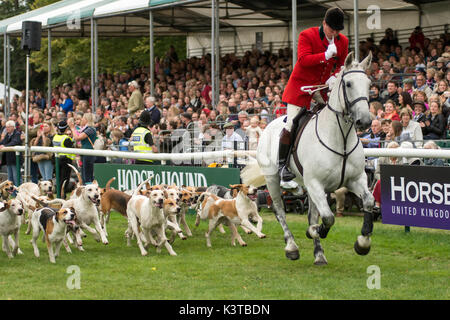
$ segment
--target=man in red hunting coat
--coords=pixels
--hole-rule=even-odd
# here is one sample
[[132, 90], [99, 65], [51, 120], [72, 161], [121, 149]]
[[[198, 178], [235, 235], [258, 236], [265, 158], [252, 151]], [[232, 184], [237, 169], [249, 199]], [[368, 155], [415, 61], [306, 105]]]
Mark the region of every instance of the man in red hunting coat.
[[[335, 74], [339, 72], [344, 63], [348, 53], [348, 38], [339, 32], [344, 29], [344, 12], [338, 8], [329, 8], [326, 13], [323, 21], [321, 27], [312, 27], [301, 32], [299, 36], [298, 45], [297, 62], [287, 84], [282, 97], [283, 102], [287, 103], [287, 119], [285, 127], [281, 133], [279, 151], [279, 158], [278, 165], [280, 177], [283, 181], [290, 181], [296, 176], [289, 171], [286, 165], [288, 156], [292, 141], [291, 133], [293, 125], [293, 120], [303, 107], [309, 110], [312, 98], [309, 93], [301, 91], [301, 86], [311, 85], [328, 84], [330, 91], [336, 78]], [[326, 92], [322, 90], [321, 95], [326, 102], [328, 97]]]

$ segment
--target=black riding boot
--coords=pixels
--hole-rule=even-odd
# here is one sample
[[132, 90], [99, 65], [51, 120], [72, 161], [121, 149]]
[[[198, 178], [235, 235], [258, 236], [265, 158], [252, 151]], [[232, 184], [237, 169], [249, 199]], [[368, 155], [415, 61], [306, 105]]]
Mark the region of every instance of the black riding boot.
[[296, 176], [288, 170], [287, 163], [291, 146], [291, 134], [287, 129], [283, 129], [281, 133], [279, 149], [278, 168], [279, 173], [281, 180], [287, 182], [293, 180]]

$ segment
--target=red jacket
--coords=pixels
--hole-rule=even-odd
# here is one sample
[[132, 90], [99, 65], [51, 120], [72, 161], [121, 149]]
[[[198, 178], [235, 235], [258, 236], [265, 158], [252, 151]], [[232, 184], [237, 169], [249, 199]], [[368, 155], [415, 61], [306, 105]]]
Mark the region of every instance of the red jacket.
[[[336, 74], [344, 64], [346, 58], [348, 53], [348, 38], [340, 33], [334, 40], [337, 50], [337, 56], [327, 60], [325, 58], [325, 52], [328, 46], [328, 42], [322, 29], [324, 27], [312, 27], [301, 32], [299, 36], [298, 43], [297, 63], [296, 63], [283, 94], [282, 101], [291, 104], [309, 109], [312, 97], [309, 93], [301, 92], [300, 87], [307, 85], [313, 85], [324, 84], [328, 80], [330, 76]], [[322, 90], [321, 92], [325, 102], [328, 99], [326, 90]]]

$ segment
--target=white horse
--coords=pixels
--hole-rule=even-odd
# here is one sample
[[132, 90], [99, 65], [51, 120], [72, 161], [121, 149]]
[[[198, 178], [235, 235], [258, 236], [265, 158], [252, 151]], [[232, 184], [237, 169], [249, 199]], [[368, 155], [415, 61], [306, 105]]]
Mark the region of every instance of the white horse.
[[[354, 128], [367, 129], [371, 123], [368, 101], [370, 81], [365, 72], [370, 67], [372, 54], [359, 64], [355, 59], [352, 52], [346, 58], [344, 66], [339, 73], [334, 87], [331, 91], [327, 106], [311, 119], [306, 126], [300, 139], [297, 154], [300, 163], [303, 168], [303, 177], [300, 173], [291, 155], [289, 164], [292, 172], [296, 174], [295, 182], [306, 187], [310, 199], [308, 216], [309, 226], [306, 235], [314, 241], [315, 265], [322, 265], [327, 263], [319, 238], [325, 238], [336, 219], [327, 202], [326, 192], [333, 192], [343, 185], [363, 200], [364, 221], [361, 233], [354, 245], [355, 251], [362, 256], [370, 251], [370, 237], [373, 227], [372, 209], [374, 205], [374, 199], [367, 186], [367, 177], [364, 170], [365, 162], [363, 148]], [[273, 201], [273, 206], [277, 219], [282, 227], [286, 244], [285, 253], [290, 260], [299, 259], [299, 250], [293, 236], [286, 223], [286, 215], [281, 198], [280, 179], [277, 168], [278, 149], [280, 133], [284, 125], [284, 117], [280, 117], [269, 124], [264, 131], [260, 139], [257, 150], [257, 160], [247, 165], [241, 172], [242, 182], [257, 187], [266, 184]], [[319, 225], [319, 215], [323, 223]]]

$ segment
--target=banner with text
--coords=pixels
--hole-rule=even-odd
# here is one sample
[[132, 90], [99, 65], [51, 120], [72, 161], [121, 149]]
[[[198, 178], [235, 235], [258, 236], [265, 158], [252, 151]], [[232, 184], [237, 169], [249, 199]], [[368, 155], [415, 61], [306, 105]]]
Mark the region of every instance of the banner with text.
[[419, 166], [381, 165], [381, 204], [382, 220], [383, 224], [389, 224], [421, 227], [450, 230], [450, 167]]
[[154, 177], [150, 182], [151, 185], [157, 185], [162, 184], [182, 186], [209, 186], [213, 184], [223, 185], [229, 188], [229, 184], [236, 184], [240, 183], [240, 170], [236, 168], [210, 168], [190, 166], [174, 166], [152, 165], [134, 165], [112, 164], [105, 164], [95, 164], [94, 170], [96, 179], [101, 187], [104, 187], [108, 180], [115, 176], [116, 180], [111, 183], [111, 187], [121, 191], [135, 189], [141, 182], [145, 180], [153, 173]]

